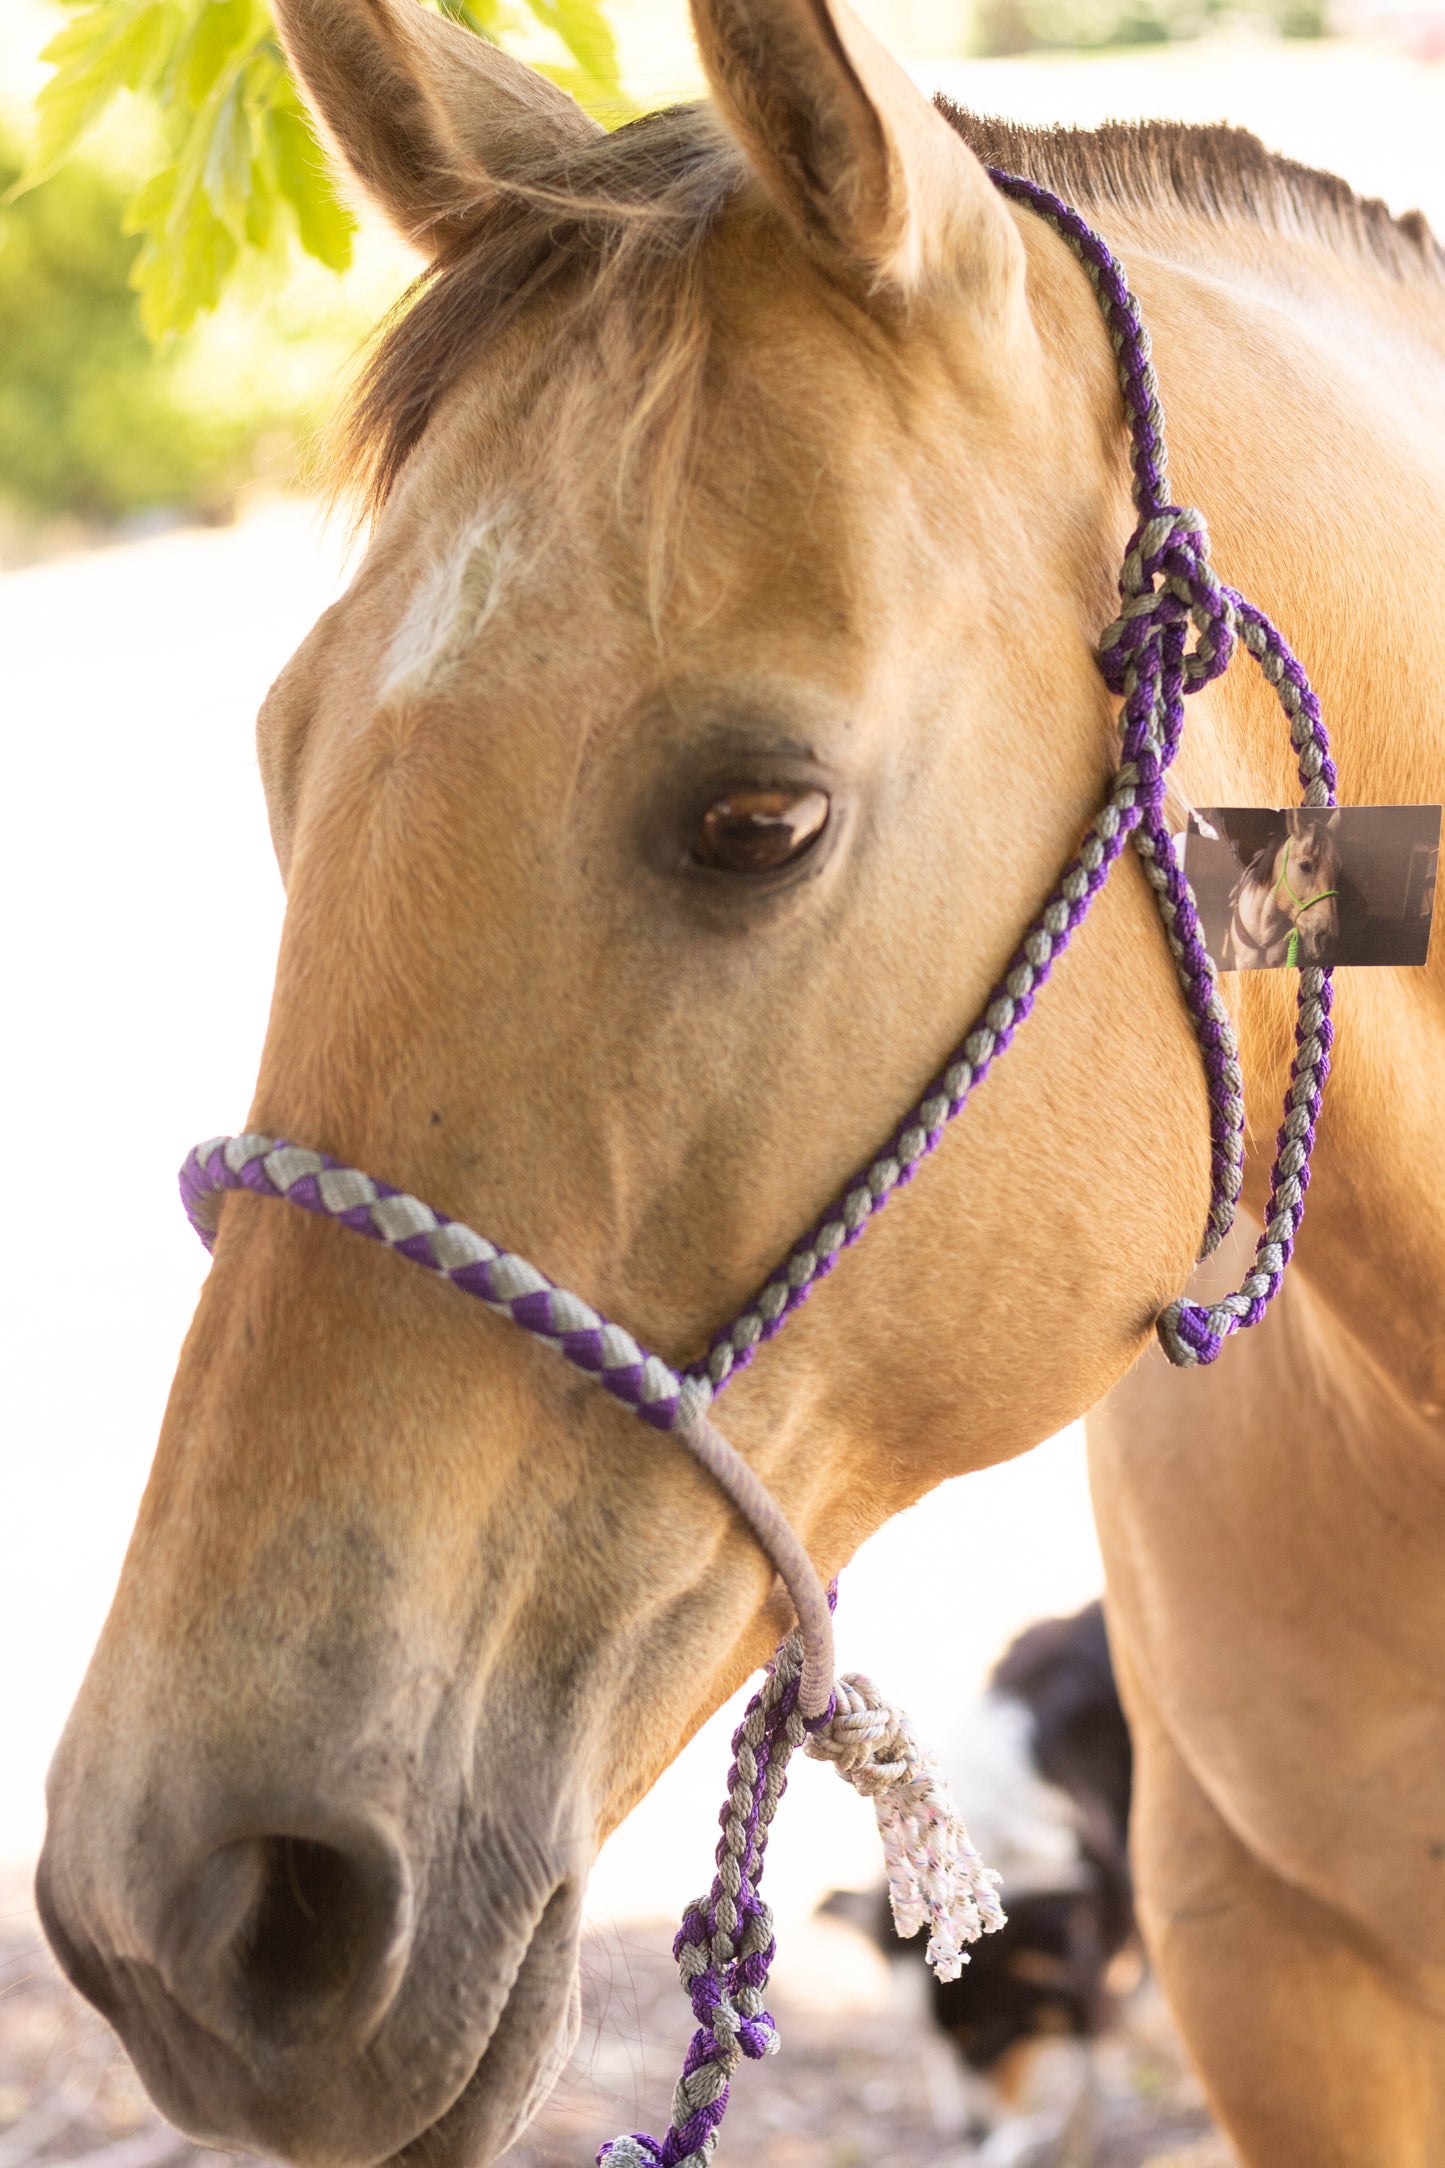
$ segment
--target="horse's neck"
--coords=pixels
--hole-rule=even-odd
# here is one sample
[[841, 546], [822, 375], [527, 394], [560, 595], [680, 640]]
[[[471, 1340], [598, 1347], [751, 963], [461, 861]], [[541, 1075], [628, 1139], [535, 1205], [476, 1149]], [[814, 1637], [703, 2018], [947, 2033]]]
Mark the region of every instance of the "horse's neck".
[[[1445, 798], [1445, 616], [1436, 605], [1436, 579], [1445, 551], [1445, 283], [1404, 285], [1358, 261], [1259, 232], [1205, 269], [1205, 240], [1196, 231], [1174, 258], [1134, 254], [1130, 261], [1152, 331], [1175, 455], [1175, 496], [1206, 511], [1220, 571], [1274, 618], [1311, 675], [1332, 737], [1343, 803], [1435, 802]], [[1299, 1258], [1317, 1289], [1423, 1402], [1445, 1402], [1445, 1336], [1436, 1331], [1445, 1269], [1445, 949], [1437, 938], [1428, 967], [1346, 971], [1335, 984], [1336, 1047]], [[1221, 683], [1193, 700], [1180, 765], [1183, 790], [1196, 804], [1280, 805], [1300, 795], [1280, 707], [1243, 655]], [[1261, 1208], [1291, 1047], [1295, 975], [1264, 971], [1226, 982], [1240, 1021], [1254, 1157], [1245, 1195]]]

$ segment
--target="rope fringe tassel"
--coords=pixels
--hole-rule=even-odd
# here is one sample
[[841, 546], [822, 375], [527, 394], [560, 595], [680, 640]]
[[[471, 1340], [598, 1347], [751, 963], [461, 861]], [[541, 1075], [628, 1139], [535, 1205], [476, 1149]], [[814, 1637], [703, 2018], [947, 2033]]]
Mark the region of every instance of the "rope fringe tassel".
[[1007, 1924], [998, 1896], [1001, 1877], [985, 1865], [973, 1845], [934, 1755], [918, 1742], [908, 1715], [883, 1699], [870, 1680], [855, 1673], [839, 1680], [834, 1714], [823, 1729], [809, 1736], [805, 1748], [810, 1757], [831, 1762], [840, 1776], [873, 1803], [883, 1849], [892, 1914], [900, 1938], [911, 1939], [928, 1926], [926, 1961], [941, 1981], [957, 1980], [968, 1959], [966, 1946]]

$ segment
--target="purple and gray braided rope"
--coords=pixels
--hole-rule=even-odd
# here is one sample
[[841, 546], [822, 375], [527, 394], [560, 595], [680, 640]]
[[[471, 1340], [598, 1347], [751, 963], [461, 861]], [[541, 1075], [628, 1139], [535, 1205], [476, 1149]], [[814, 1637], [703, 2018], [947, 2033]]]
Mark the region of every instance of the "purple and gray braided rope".
[[[1130, 837], [1155, 895], [1203, 1057], [1211, 1112], [1211, 1200], [1201, 1255], [1216, 1247], [1232, 1224], [1243, 1168], [1243, 1097], [1237, 1045], [1163, 811], [1167, 771], [1180, 743], [1186, 697], [1221, 674], [1241, 641], [1275, 690], [1289, 723], [1306, 806], [1333, 806], [1336, 777], [1317, 701], [1299, 664], [1269, 619], [1213, 575], [1203, 518], [1168, 502], [1163, 420], [1146, 331], [1122, 270], [1102, 241], [1065, 203], [1037, 184], [993, 170], [995, 185], [1042, 217], [1080, 260], [1099, 299], [1116, 357], [1129, 431], [1137, 524], [1120, 577], [1121, 612], [1099, 641], [1100, 671], [1123, 703], [1120, 758], [1106, 802], [962, 1044], [871, 1163], [844, 1190], [699, 1361], [678, 1370], [526, 1261], [408, 1195], [325, 1154], [259, 1134], [211, 1140], [190, 1153], [180, 1177], [187, 1216], [210, 1247], [223, 1192], [240, 1189], [285, 1200], [379, 1242], [442, 1277], [555, 1349], [654, 1427], [674, 1434], [726, 1490], [781, 1573], [798, 1610], [800, 1629], [780, 1650], [737, 1731], [712, 1893], [687, 1912], [674, 1950], [698, 2022], [663, 2141], [635, 2133], [601, 2149], [613, 2168], [707, 2168], [738, 2062], [770, 2053], [778, 2037], [761, 2001], [773, 1952], [771, 1920], [758, 1892], [767, 1837], [795, 1747], [832, 1718], [830, 1605], [800, 1543], [747, 1464], [706, 1419], [711, 1400], [779, 1329], [926, 1158], [1010, 1043]], [[1232, 1332], [1259, 1321], [1279, 1286], [1298, 1232], [1332, 1035], [1330, 970], [1311, 966], [1300, 973], [1295, 1049], [1262, 1237], [1241, 1289], [1208, 1307], [1178, 1299], [1157, 1320], [1163, 1351], [1178, 1366], [1212, 1362]], [[985, 1928], [1001, 1923], [986, 1871], [972, 1881]]]
[[727, 2106], [730, 2081], [743, 2059], [758, 2060], [778, 2049], [779, 2035], [762, 2001], [775, 1949], [772, 1915], [758, 1892], [770, 1827], [786, 1787], [787, 1765], [808, 1730], [797, 1704], [802, 1641], [795, 1634], [780, 1648], [734, 1735], [714, 1880], [708, 1896], [688, 1906], [672, 1950], [697, 2023], [674, 2094], [669, 2128], [661, 2141], [636, 2132], [603, 2144], [596, 2158], [614, 2168], [707, 2168]]
[[[1163, 419], [1147, 331], [1122, 269], [1099, 236], [1066, 203], [1035, 183], [990, 168], [995, 185], [1043, 217], [1078, 257], [1095, 289], [1115, 353], [1130, 435], [1134, 501], [1140, 517], [1120, 576], [1121, 612], [1099, 640], [1100, 669], [1111, 690], [1124, 696], [1121, 755], [1108, 800], [960, 1046], [875, 1159], [849, 1184], [738, 1316], [715, 1335], [705, 1368], [716, 1389], [752, 1360], [932, 1151], [1016, 1033], [1131, 835], [1155, 895], [1203, 1055], [1211, 1119], [1211, 1200], [1200, 1256], [1209, 1255], [1232, 1226], [1243, 1170], [1243, 1088], [1235, 1035], [1163, 812], [1167, 771], [1183, 734], [1184, 698], [1224, 672], [1239, 637], [1275, 689], [1290, 724], [1306, 805], [1333, 806], [1336, 776], [1317, 701], [1299, 664], [1270, 620], [1214, 576], [1203, 517], [1169, 504]], [[1301, 973], [1296, 1051], [1266, 1221], [1253, 1272], [1240, 1291], [1208, 1309], [1181, 1300], [1166, 1308], [1155, 1328], [1170, 1362], [1184, 1366], [1214, 1361], [1230, 1333], [1258, 1319], [1278, 1288], [1302, 1215], [1308, 1163], [1332, 1039], [1330, 971], [1312, 967]]]

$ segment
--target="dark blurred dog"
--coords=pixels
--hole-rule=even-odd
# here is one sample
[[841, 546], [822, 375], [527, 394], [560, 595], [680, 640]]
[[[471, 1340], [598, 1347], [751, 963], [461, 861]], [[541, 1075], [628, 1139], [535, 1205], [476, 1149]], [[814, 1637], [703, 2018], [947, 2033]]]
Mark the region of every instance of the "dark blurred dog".
[[1049, 2034], [1093, 2038], [1107, 2026], [1113, 2005], [1106, 1980], [1112, 1961], [1132, 1938], [1134, 1925], [1127, 1847], [1132, 1767], [1131, 1744], [1114, 1680], [1101, 1605], [1095, 1602], [1073, 1617], [1042, 1622], [1019, 1636], [996, 1665], [988, 1693], [946, 1757], [960, 1807], [983, 1857], [1001, 1870], [1008, 1927], [976, 1944], [960, 1980], [932, 1985], [934, 2015], [975, 2071], [1000, 2078], [1021, 2044]]
[[[1044, 1621], [1019, 1636], [996, 1665], [985, 1694], [967, 1714], [941, 1757], [974, 1842], [986, 1861], [1001, 1871], [1008, 1926], [971, 1947], [971, 1960], [956, 1983], [930, 1982], [933, 2014], [969, 2066], [1005, 2099], [1016, 2095], [1031, 2045], [1045, 2038], [1091, 2039], [1105, 2029], [1112, 2013], [1111, 1965], [1133, 1940], [1134, 1924], [1127, 1847], [1132, 1767], [1130, 1740], [1115, 1686], [1101, 1606], [1097, 1601], [1072, 1617]], [[923, 1941], [899, 1943], [884, 1901], [872, 1921], [889, 1956], [922, 1960]], [[859, 1919], [858, 1907], [838, 1898], [828, 1908]]]

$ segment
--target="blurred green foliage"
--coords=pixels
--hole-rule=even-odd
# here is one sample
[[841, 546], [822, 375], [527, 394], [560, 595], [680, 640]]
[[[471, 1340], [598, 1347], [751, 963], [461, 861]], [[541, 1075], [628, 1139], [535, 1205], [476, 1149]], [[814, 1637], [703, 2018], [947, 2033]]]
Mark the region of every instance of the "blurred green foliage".
[[[408, 274], [408, 259], [372, 234], [363, 270], [336, 278], [352, 262], [355, 222], [337, 194], [274, 37], [267, 0], [92, 0], [74, 8], [45, 52], [55, 71], [38, 96], [28, 157], [0, 139], [0, 530], [61, 519], [109, 525], [155, 508], [220, 517], [258, 469], [281, 481], [295, 476], [296, 452], [369, 325], [386, 310]], [[472, 31], [504, 38], [610, 121], [629, 110], [601, 0], [438, 0]]]
[[[257, 441], [255, 413], [205, 416], [176, 395], [180, 355], [157, 356], [141, 328], [129, 276], [139, 243], [122, 235], [123, 193], [88, 164], [77, 163], [0, 214], [0, 492], [11, 514], [110, 522], [160, 504], [180, 504], [204, 512], [222, 509]], [[18, 172], [18, 160], [0, 155], [0, 175], [8, 185]]]
[[1324, 0], [1250, 0], [1242, 7], [1237, 0], [979, 0], [975, 20], [975, 49], [982, 54], [995, 55], [1052, 49], [1093, 49], [1188, 40], [1225, 19], [1249, 19], [1288, 36], [1317, 37], [1326, 29]]
[[[142, 321], [151, 337], [185, 329], [199, 313], [214, 308], [242, 257], [259, 256], [284, 269], [293, 236], [308, 255], [336, 271], [350, 262], [354, 221], [338, 195], [285, 65], [266, 0], [88, 0], [45, 50], [56, 71], [38, 96], [36, 138], [21, 186], [33, 187], [60, 169], [112, 101], [122, 92], [140, 93], [154, 104], [162, 120], [162, 154], [127, 209], [127, 229], [141, 238], [129, 274], [140, 295]], [[605, 119], [616, 120], [627, 110], [613, 37], [600, 0], [440, 0], [446, 11], [480, 35], [525, 45], [541, 30], [555, 54], [526, 54]]]

